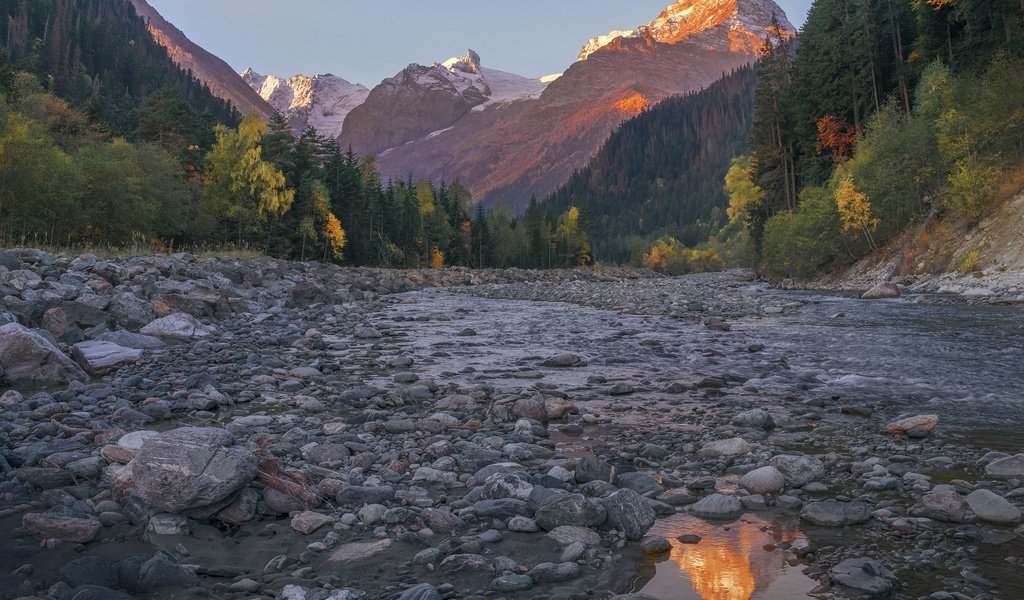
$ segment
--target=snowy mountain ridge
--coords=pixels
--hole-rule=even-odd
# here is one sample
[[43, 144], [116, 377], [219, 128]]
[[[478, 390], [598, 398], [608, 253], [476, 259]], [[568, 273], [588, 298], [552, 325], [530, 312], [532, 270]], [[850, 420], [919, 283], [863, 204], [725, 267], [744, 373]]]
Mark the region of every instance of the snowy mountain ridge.
[[322, 135], [335, 138], [341, 133], [345, 119], [351, 110], [363, 103], [371, 90], [359, 84], [354, 84], [332, 74], [324, 74], [311, 77], [299, 74], [285, 80], [274, 75], [264, 76], [250, 68], [240, 74], [243, 80], [285, 118], [297, 133], [312, 126]]
[[734, 52], [757, 52], [772, 28], [773, 15], [784, 35], [788, 36], [796, 31], [781, 9], [771, 0], [679, 0], [664, 10], [656, 19], [631, 31], [613, 31], [608, 34], [594, 38], [584, 45], [576, 61], [586, 60], [593, 53], [620, 38], [642, 38], [649, 37], [660, 43], [674, 44], [714, 28], [726, 27], [728, 34], [729, 49]]

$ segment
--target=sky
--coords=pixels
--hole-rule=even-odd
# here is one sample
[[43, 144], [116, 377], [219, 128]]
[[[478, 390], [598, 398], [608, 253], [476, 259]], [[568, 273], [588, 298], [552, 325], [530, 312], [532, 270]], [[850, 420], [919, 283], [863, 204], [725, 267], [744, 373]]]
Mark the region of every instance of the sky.
[[[148, 0], [165, 18], [184, 32], [191, 40], [228, 62], [238, 72], [250, 66], [260, 73], [282, 76], [330, 73], [371, 87], [412, 63], [429, 64], [464, 54], [469, 47], [479, 53], [485, 66], [535, 78], [561, 72], [574, 61], [582, 45], [591, 38], [617, 29], [631, 29], [654, 19], [672, 0], [514, 0], [473, 2], [445, 0]], [[776, 0], [796, 27], [801, 27], [812, 0]]]

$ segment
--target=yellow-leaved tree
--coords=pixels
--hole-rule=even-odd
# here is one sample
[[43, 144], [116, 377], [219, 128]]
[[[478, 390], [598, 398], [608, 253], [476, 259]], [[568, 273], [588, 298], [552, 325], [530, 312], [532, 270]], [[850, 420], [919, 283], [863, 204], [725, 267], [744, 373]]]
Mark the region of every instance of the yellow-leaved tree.
[[878, 249], [872, 234], [880, 224], [880, 220], [872, 215], [871, 204], [867, 196], [856, 189], [853, 182], [852, 177], [848, 176], [842, 179], [835, 193], [836, 205], [841, 218], [843, 233], [858, 232], [863, 233], [871, 249]]
[[754, 163], [749, 156], [741, 156], [733, 159], [725, 180], [726, 192], [729, 198], [729, 206], [727, 210], [727, 214], [731, 222], [747, 221], [762, 206], [765, 199], [765, 191], [753, 182]]
[[216, 142], [206, 157], [205, 203], [207, 211], [216, 218], [236, 222], [238, 240], [240, 244], [246, 231], [257, 229], [267, 222], [268, 218], [279, 218], [289, 211], [294, 201], [295, 191], [287, 188], [284, 174], [273, 164], [263, 160], [261, 142], [268, 129], [267, 124], [254, 115], [248, 115], [240, 124], [237, 131], [219, 124], [215, 129]]
[[298, 226], [302, 237], [301, 259], [305, 260], [307, 240], [319, 246], [322, 252], [322, 262], [342, 259], [342, 251], [346, 244], [346, 235], [340, 221], [333, 213], [330, 206], [330, 196], [327, 187], [319, 180], [313, 180], [309, 185], [309, 193], [311, 198], [310, 211], [302, 220]]

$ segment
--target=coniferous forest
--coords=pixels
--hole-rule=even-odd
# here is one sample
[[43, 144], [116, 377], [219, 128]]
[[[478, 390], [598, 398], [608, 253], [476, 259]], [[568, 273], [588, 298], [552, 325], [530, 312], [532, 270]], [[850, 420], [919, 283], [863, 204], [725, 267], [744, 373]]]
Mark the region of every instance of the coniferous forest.
[[655, 239], [669, 235], [690, 246], [704, 242], [726, 223], [725, 209], [728, 201], [721, 184], [731, 159], [745, 152], [752, 122], [752, 101], [755, 84], [753, 68], [744, 66], [700, 92], [667, 100], [626, 123], [612, 135], [597, 156], [544, 203], [561, 211], [575, 205], [589, 217], [590, 236], [595, 242], [595, 257], [602, 261], [625, 263], [645, 251]]
[[727, 179], [732, 221], [744, 223], [758, 249], [763, 270], [777, 276], [807, 276], [846, 265], [877, 249], [910, 226], [934, 224], [947, 217], [968, 222], [980, 218], [991, 205], [1019, 187], [1024, 174], [1024, 6], [1012, 0], [916, 0], [912, 2], [881, 0], [816, 0], [796, 45], [781, 39], [769, 39], [757, 68], [758, 83], [749, 156], [735, 161]]

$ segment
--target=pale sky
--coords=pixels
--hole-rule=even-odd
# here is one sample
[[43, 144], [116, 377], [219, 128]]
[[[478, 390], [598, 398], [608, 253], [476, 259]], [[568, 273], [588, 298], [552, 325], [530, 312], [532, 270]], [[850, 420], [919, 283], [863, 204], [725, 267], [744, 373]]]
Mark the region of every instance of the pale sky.
[[[250, 66], [263, 74], [285, 75], [330, 73], [371, 87], [412, 63], [429, 64], [464, 54], [469, 47], [479, 53], [485, 66], [533, 77], [561, 72], [573, 63], [582, 45], [591, 38], [618, 29], [631, 29], [654, 19], [672, 0], [519, 0], [466, 2], [449, 0], [148, 0], [161, 14], [195, 42], [241, 71]], [[801, 27], [812, 0], [777, 0], [796, 27]]]

